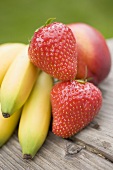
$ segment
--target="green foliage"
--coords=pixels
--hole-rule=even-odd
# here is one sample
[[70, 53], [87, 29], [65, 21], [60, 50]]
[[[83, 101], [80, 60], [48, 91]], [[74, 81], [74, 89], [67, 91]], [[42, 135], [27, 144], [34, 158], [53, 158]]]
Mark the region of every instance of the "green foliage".
[[57, 22], [62, 22], [66, 24], [74, 22], [84, 22], [91, 25], [96, 28], [103, 34], [105, 38], [109, 38], [113, 37], [113, 0], [19, 0], [21, 1], [15, 0], [1, 0], [0, 5], [0, 43], [9, 42], [21, 42], [28, 43], [35, 30], [42, 25], [43, 25], [48, 18], [55, 17]]

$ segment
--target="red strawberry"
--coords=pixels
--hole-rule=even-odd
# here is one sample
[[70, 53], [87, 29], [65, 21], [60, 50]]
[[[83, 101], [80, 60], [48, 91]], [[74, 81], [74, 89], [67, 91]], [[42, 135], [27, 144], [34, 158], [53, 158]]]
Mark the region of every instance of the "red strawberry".
[[63, 24], [62, 23], [54, 22], [55, 23], [51, 23], [40, 28], [35, 32], [33, 37], [29, 45], [28, 54], [31, 62], [39, 68], [52, 76], [58, 79], [63, 80], [70, 80], [74, 79], [77, 73], [77, 60], [76, 45], [76, 41], [74, 36], [70, 28]]
[[95, 116], [99, 111], [101, 107], [102, 103], [102, 95], [100, 90], [95, 86], [91, 83], [87, 82], [82, 83], [78, 82], [75, 80], [72, 81], [62, 82], [55, 84], [51, 92], [51, 98], [52, 108], [53, 120], [52, 129], [53, 133], [64, 138], [67, 138], [75, 134], [82, 129], [92, 121]]

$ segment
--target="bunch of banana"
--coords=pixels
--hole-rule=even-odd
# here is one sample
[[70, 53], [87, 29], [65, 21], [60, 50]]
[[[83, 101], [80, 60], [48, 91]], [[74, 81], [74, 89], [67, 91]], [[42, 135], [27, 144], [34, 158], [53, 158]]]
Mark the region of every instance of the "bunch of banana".
[[[17, 43], [8, 43], [0, 46], [0, 64], [4, 62], [4, 66], [1, 70], [1, 75], [0, 102], [0, 129], [3, 129], [0, 132], [0, 147], [7, 142], [13, 133], [19, 123], [18, 130], [18, 136], [21, 147], [22, 148], [23, 158], [28, 159], [34, 157], [38, 150], [43, 144], [46, 138], [48, 131], [50, 123], [51, 115], [50, 92], [53, 85], [53, 81], [51, 77], [46, 73], [41, 71], [34, 66], [30, 61], [28, 57], [28, 45], [21, 44]], [[13, 57], [10, 56], [12, 52]]]

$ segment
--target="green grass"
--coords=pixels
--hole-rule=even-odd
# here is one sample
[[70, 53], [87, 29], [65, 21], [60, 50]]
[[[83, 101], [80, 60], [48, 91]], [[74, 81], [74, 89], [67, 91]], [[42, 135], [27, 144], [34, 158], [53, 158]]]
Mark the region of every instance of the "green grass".
[[113, 0], [19, 0], [1, 0], [0, 5], [0, 45], [1, 43], [10, 42], [19, 42], [28, 43], [35, 30], [39, 27], [44, 24], [47, 19], [51, 17], [55, 17], [57, 22], [62, 22], [66, 24], [74, 22], [84, 22], [96, 28], [103, 34], [106, 39], [109, 38], [113, 37]]

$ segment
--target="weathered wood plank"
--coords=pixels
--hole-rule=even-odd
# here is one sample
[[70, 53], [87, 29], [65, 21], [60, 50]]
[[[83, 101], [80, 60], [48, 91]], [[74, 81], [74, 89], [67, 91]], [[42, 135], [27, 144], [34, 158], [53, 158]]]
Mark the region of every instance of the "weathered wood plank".
[[[46, 149], [51, 151], [51, 153], [56, 154], [58, 154], [58, 157], [62, 157], [60, 158], [63, 159], [66, 165], [67, 163], [68, 167], [68, 168], [73, 169], [76, 167], [78, 169], [100, 169], [109, 168], [107, 169], [113, 168], [113, 165], [104, 159], [101, 159], [103, 158], [97, 156], [97, 155], [87, 151], [84, 144], [83, 146], [77, 145], [77, 144], [67, 140], [62, 139], [57, 137], [51, 133], [50, 133], [48, 138], [46, 142], [48, 142], [49, 143], [45, 145]], [[57, 147], [55, 146], [59, 146], [59, 149], [53, 149]], [[55, 152], [55, 153], [53, 152], [54, 150]], [[106, 168], [105, 165], [104, 164], [106, 164]], [[62, 153], [61, 151], [62, 148]], [[70, 164], [70, 168], [69, 166]]]
[[0, 152], [0, 168], [5, 170], [8, 169], [12, 169], [14, 170], [19, 169], [23, 169], [36, 170], [34, 169], [43, 170], [41, 169], [50, 170], [65, 170], [63, 169], [72, 170], [83, 170], [81, 169], [88, 170], [105, 170], [107, 169], [112, 170], [113, 168], [113, 164], [108, 161], [97, 155], [91, 152], [86, 150], [85, 146], [81, 146], [76, 144], [71, 141], [60, 138], [49, 132], [49, 134], [43, 146], [36, 155], [34, 159], [32, 160], [23, 160], [20, 146], [17, 139], [17, 135], [12, 137], [7, 144], [3, 146], [2, 150]]
[[113, 169], [113, 165], [111, 163], [99, 156], [86, 150], [84, 146], [80, 146], [68, 140], [62, 139], [56, 136], [50, 132], [46, 141], [43, 146], [36, 155], [34, 159], [32, 160], [23, 160], [20, 146], [17, 140], [17, 136], [14, 135], [9, 141], [6, 145], [4, 145], [1, 152], [0, 153], [0, 163], [1, 161], [0, 168], [3, 169], [14, 169], [12, 170], [19, 169], [26, 169], [33, 170], [37, 169], [42, 170], [42, 169], [51, 170], [57, 170], [61, 169], [62, 170], [66, 169], [77, 170], [81, 169], [88, 170], [94, 169], [98, 170], [102, 170], [107, 169], [111, 170]]

